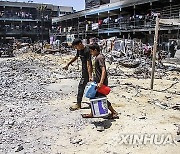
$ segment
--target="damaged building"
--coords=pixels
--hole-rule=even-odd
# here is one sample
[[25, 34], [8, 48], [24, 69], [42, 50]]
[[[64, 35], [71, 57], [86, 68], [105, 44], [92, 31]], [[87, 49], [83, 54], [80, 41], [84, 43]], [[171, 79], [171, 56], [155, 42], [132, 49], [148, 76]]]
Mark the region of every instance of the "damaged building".
[[9, 39], [24, 39], [28, 40], [35, 41], [43, 39], [45, 40], [49, 40], [49, 30], [51, 29], [52, 25], [52, 18], [72, 13], [74, 11], [72, 7], [58, 6], [53, 5], [49, 4], [27, 3], [23, 2], [15, 2], [1, 1], [0, 4], [0, 40], [1, 42], [5, 42]]
[[91, 9], [93, 7], [101, 5], [110, 3], [110, 0], [85, 0], [85, 8], [87, 9]]
[[[84, 39], [95, 37], [102, 39], [117, 36], [115, 37], [130, 39], [136, 38], [140, 39], [144, 42], [148, 42], [152, 44], [154, 36], [155, 20], [158, 15], [161, 18], [171, 19], [176, 18], [180, 18], [180, 5], [179, 0], [121, 0], [100, 1], [86, 0], [86, 9], [72, 14], [53, 19], [53, 29], [50, 35], [62, 41], [66, 41], [67, 37], [73, 38], [78, 37]], [[179, 26], [169, 26], [161, 25], [159, 41], [166, 42], [170, 39], [175, 39], [179, 38]]]

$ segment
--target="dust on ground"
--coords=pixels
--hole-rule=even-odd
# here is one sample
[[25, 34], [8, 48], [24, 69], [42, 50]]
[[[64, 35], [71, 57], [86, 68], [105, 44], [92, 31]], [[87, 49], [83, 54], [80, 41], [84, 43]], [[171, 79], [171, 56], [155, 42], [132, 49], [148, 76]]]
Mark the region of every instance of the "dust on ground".
[[[122, 139], [121, 135], [140, 134], [171, 134], [175, 139], [177, 136], [177, 128], [180, 124], [180, 114], [179, 110], [180, 100], [180, 93], [179, 72], [175, 71], [167, 71], [165, 75], [160, 78], [155, 80], [154, 91], [150, 90], [150, 79], [140, 79], [124, 75], [132, 73], [134, 69], [128, 69], [120, 66], [121, 71], [125, 73], [118, 76], [109, 76], [109, 84], [112, 90], [108, 97], [113, 106], [119, 114], [120, 119], [112, 120], [102, 119], [82, 119], [81, 114], [90, 112], [89, 104], [89, 100], [84, 98], [82, 105], [82, 110], [72, 112], [68, 109], [76, 100], [78, 82], [80, 77], [81, 72], [78, 68], [78, 63], [74, 63], [66, 73], [62, 68], [70, 59], [73, 55], [40, 55], [33, 53], [26, 53], [14, 58], [5, 60], [0, 60], [1, 71], [0, 80], [0, 114], [0, 153], [6, 153], [10, 154], [17, 153], [30, 153], [42, 154], [46, 153], [53, 154], [90, 154], [94, 153], [103, 154], [107, 153], [112, 154], [118, 154], [122, 153], [131, 154], [153, 154], [157, 153], [161, 154], [168, 153], [166, 154], [178, 153], [180, 150], [179, 142], [175, 141], [175, 144], [165, 144], [157, 145], [148, 143], [147, 145], [141, 144], [121, 144]], [[95, 128], [100, 124], [106, 127], [104, 131], [100, 132]], [[115, 66], [108, 65], [110, 68]]]

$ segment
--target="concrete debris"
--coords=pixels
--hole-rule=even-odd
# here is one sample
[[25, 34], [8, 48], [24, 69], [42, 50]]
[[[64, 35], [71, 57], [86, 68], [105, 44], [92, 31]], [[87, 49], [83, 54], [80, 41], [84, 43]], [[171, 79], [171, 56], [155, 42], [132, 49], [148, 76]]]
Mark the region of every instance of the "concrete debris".
[[82, 142], [83, 140], [79, 138], [73, 138], [75, 139], [70, 139], [70, 143], [75, 144], [83, 145], [82, 144]]
[[[70, 49], [64, 54], [63, 52], [52, 54], [35, 54], [33, 47], [25, 46], [14, 52], [16, 57], [8, 59], [1, 59], [0, 66], [0, 134], [0, 153], [12, 153], [16, 152], [31, 153], [51, 153], [55, 149], [54, 153], [78, 153], [78, 150], [82, 152], [80, 148], [83, 144], [85, 151], [91, 144], [92, 148], [97, 143], [99, 147], [105, 149], [111, 146], [110, 151], [114, 150], [115, 143], [118, 143], [118, 135], [125, 133], [133, 133], [132, 130], [136, 133], [149, 131], [150, 132], [164, 122], [165, 117], [163, 109], [175, 109], [167, 113], [168, 117], [179, 111], [179, 105], [177, 101], [179, 97], [179, 80], [177, 72], [167, 72], [166, 68], [157, 68], [157, 78], [163, 77], [162, 84], [157, 81], [158, 89], [151, 92], [149, 88], [149, 81], [144, 79], [150, 78], [151, 65], [151, 61], [143, 57], [134, 58], [123, 51], [115, 51], [112, 56], [110, 53], [105, 53], [109, 59], [110, 64], [108, 69], [112, 91], [109, 96], [112, 100], [112, 104], [119, 111], [121, 118], [114, 123], [114, 120], [100, 119], [104, 121], [101, 123], [99, 118], [95, 119], [82, 119], [81, 113], [87, 111], [84, 107], [81, 111], [70, 112], [69, 107], [75, 100], [77, 93], [77, 87], [81, 72], [79, 63], [75, 63], [73, 67], [70, 66], [68, 71], [63, 70], [62, 68], [76, 52]], [[156, 122], [146, 127], [147, 121], [150, 124], [156, 115], [158, 117]], [[89, 108], [88, 100], [83, 100], [82, 106], [87, 105]], [[151, 104], [146, 103], [149, 98], [158, 98], [155, 100], [150, 99]], [[137, 129], [134, 129], [136, 119], [140, 124], [136, 125]], [[76, 152], [71, 149], [72, 146], [77, 148]], [[179, 118], [174, 116], [173, 123]], [[125, 153], [124, 147], [120, 146], [121, 150]], [[110, 144], [115, 137], [114, 144]], [[128, 65], [122, 66], [121, 62]], [[164, 97], [159, 97], [161, 92]], [[157, 108], [151, 105], [152, 104], [158, 106]], [[40, 52], [43, 51], [39, 47]], [[127, 63], [129, 59], [131, 63]], [[158, 129], [157, 133], [161, 133]], [[106, 142], [103, 138], [107, 138]], [[179, 134], [179, 127], [177, 134]], [[96, 152], [100, 152], [101, 149]]]
[[177, 135], [180, 135], [180, 125], [178, 125]]
[[24, 149], [22, 145], [19, 145], [15, 151], [15, 152], [19, 152], [23, 150]]
[[138, 119], [144, 120], [148, 118], [145, 117], [141, 117]]
[[0, 44], [0, 57], [13, 57], [14, 55], [13, 51], [14, 53], [13, 49], [13, 46], [10, 44]]
[[178, 104], [174, 106], [172, 106], [172, 109], [177, 110], [179, 110], [180, 112], [180, 105]]
[[180, 136], [177, 136], [175, 139], [176, 142], [180, 142]]
[[153, 100], [155, 101], [151, 102], [162, 109], [168, 109], [168, 105], [166, 103], [162, 103], [158, 100]]

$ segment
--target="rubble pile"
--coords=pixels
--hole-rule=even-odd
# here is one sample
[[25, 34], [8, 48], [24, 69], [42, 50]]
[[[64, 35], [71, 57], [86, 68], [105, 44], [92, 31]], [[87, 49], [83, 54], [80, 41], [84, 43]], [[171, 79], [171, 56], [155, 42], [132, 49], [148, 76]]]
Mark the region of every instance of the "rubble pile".
[[1, 44], [0, 42], [0, 57], [13, 57], [14, 56], [13, 51], [13, 46], [10, 44]]
[[[108, 70], [109, 74], [114, 76], [118, 76], [123, 75], [123, 72], [121, 71], [121, 67], [132, 68], [133, 72], [127, 76], [131, 76], [137, 78], [144, 78], [146, 79], [151, 77], [152, 57], [152, 46], [144, 44], [140, 41], [136, 40], [120, 39], [113, 39], [112, 38], [107, 41], [111, 41], [111, 43], [107, 43], [107, 46], [104, 47], [102, 41], [99, 41], [101, 46], [103, 46], [103, 48], [102, 52], [105, 56], [106, 57], [106, 61], [111, 65], [116, 65], [116, 67], [113, 71], [113, 69]], [[156, 79], [160, 79], [165, 76], [166, 76], [168, 71], [178, 71], [179, 73], [179, 69], [175, 66], [164, 66], [162, 62], [162, 58], [157, 54], [156, 71], [155, 77]], [[163, 57], [163, 58], [167, 58], [168, 57]]]
[[[53, 113], [49, 107], [48, 109], [49, 101], [59, 98], [60, 99], [67, 97], [64, 93], [60, 91], [58, 92], [49, 90], [45, 87], [50, 84], [55, 83], [61, 82], [61, 79], [75, 78], [79, 77], [80, 73], [78, 72], [74, 72], [70, 69], [69, 71], [64, 72], [59, 65], [55, 64], [51, 59], [45, 56], [41, 59], [37, 57], [35, 58], [30, 54], [25, 58], [16, 58], [7, 60], [0, 63], [0, 129], [0, 153], [9, 153], [20, 152], [25, 148], [28, 152], [32, 153], [36, 153], [39, 147], [43, 147], [46, 149], [42, 149], [43, 153], [47, 150], [51, 150], [48, 148], [53, 140], [44, 138], [39, 138], [37, 133], [35, 133], [37, 128], [42, 131], [45, 129], [52, 129], [54, 122], [50, 125], [46, 126], [47, 120], [54, 119], [54, 116], [47, 116]], [[75, 121], [76, 123], [71, 125], [73, 126], [69, 128], [73, 131], [78, 130], [84, 125], [82, 120], [78, 122], [77, 120], [67, 119], [68, 113], [64, 116], [66, 120], [61, 122], [60, 126], [64, 125], [68, 126], [70, 122]], [[54, 132], [60, 131], [61, 129], [54, 127], [55, 131]], [[63, 115], [59, 108], [58, 113]], [[46, 143], [41, 143], [41, 139]], [[37, 144], [40, 144], [38, 148]], [[53, 66], [55, 69], [53, 70]]]
[[[92, 144], [93, 148], [97, 140], [98, 133], [95, 128], [100, 131], [102, 136], [100, 146], [105, 145], [115, 137], [112, 134], [116, 136], [126, 130], [122, 126], [122, 121], [126, 128], [132, 127], [134, 131], [134, 125], [130, 125], [126, 120], [131, 120], [130, 123], [134, 123], [136, 119], [145, 120], [152, 119], [151, 115], [156, 112], [150, 113], [152, 104], [157, 106], [157, 109], [165, 108], [170, 109], [171, 112], [179, 111], [179, 107], [178, 98], [179, 94], [178, 87], [179, 81], [178, 74], [173, 75], [166, 72], [175, 69], [158, 69], [157, 71], [162, 75], [167, 73], [167, 76], [172, 79], [168, 87], [166, 85], [164, 90], [155, 91], [159, 100], [155, 102], [147, 103], [146, 99], [141, 99], [141, 96], [149, 99], [149, 89], [140, 84], [138, 85], [134, 82], [145, 82], [148, 80], [134, 80], [134, 77], [139, 78], [146, 78], [143, 74], [145, 71], [148, 79], [150, 76], [150, 66], [151, 62], [142, 58], [138, 67], [129, 69], [122, 67], [116, 59], [118, 59], [117, 54], [113, 57], [115, 61], [112, 62], [111, 56], [109, 59], [112, 64], [108, 67], [109, 75], [113, 77], [110, 80], [110, 85], [112, 88], [112, 92], [109, 97], [113, 104], [117, 108], [122, 118], [114, 124], [112, 120], [98, 119], [82, 119], [80, 114], [89, 112], [89, 102], [83, 102], [83, 110], [72, 112], [68, 109], [76, 99], [77, 92], [76, 90], [81, 73], [80, 66], [80, 62], [74, 63], [72, 68], [70, 65], [68, 72], [62, 69], [62, 68], [76, 52], [72, 51], [70, 56], [65, 54], [55, 55], [36, 54], [31, 52], [26, 53], [26, 50], [22, 50], [17, 57], [10, 59], [3, 60], [0, 64], [0, 149], [0, 153], [54, 153], [67, 153], [74, 148], [82, 150], [82, 146], [86, 151]], [[159, 97], [159, 92], [168, 92], [163, 95], [168, 96], [166, 101], [162, 101]], [[135, 119], [135, 114], [132, 112], [143, 107], [144, 109], [144, 104], [149, 105], [147, 111], [143, 109], [137, 112], [137, 116]], [[177, 100], [173, 100], [172, 105], [166, 104], [168, 100], [174, 99], [174, 96]], [[111, 138], [107, 141], [104, 141], [104, 137], [108, 134]], [[143, 127], [147, 125], [144, 122]], [[119, 132], [114, 131], [116, 128]], [[143, 103], [140, 107], [139, 103]]]
[[[33, 92], [33, 96], [35, 94], [32, 99], [41, 100], [43, 100], [39, 97], [45, 98], [49, 98], [49, 93], [46, 97], [46, 92], [42, 87], [42, 85], [53, 83], [60, 79], [65, 78], [75, 78], [79, 77], [79, 72], [72, 72], [72, 70], [70, 70], [66, 72], [62, 70], [62, 67], [58, 67], [58, 65], [56, 70], [52, 71], [51, 67], [55, 66], [56, 64], [46, 57], [45, 56], [42, 62], [41, 59], [35, 59], [32, 57], [28, 57], [27, 59], [21, 60], [13, 59], [15, 60], [8, 60], [4, 62], [0, 63], [1, 70], [0, 79], [1, 96], [0, 98], [4, 100], [4, 99], [14, 97], [11, 99], [15, 99], [16, 96], [18, 100], [19, 98], [25, 99], [23, 98], [31, 99], [32, 94]], [[8, 90], [9, 94], [8, 92], [2, 89], [6, 89], [9, 88], [13, 90]]]
[[[33, 92], [36, 95], [35, 98], [32, 98], [33, 99], [41, 100], [42, 99], [38, 97], [45, 97], [45, 92], [43, 92], [43, 89], [41, 89], [40, 85], [48, 83], [50, 83], [49, 77], [50, 78], [51, 77], [51, 73], [46, 71], [42, 68], [38, 67], [38, 62], [36, 61], [31, 61], [25, 60], [21, 61], [17, 60], [13, 60], [13, 61], [10, 60], [3, 63], [1, 63], [1, 74], [0, 78], [1, 82], [1, 95], [3, 100], [7, 98], [9, 98], [13, 97], [12, 99], [16, 99], [15, 97], [17, 97], [17, 99], [24, 98], [31, 99], [31, 96]], [[8, 90], [9, 93], [7, 93], [7, 91], [2, 90], [8, 88], [13, 90]], [[32, 83], [33, 81], [33, 85]]]

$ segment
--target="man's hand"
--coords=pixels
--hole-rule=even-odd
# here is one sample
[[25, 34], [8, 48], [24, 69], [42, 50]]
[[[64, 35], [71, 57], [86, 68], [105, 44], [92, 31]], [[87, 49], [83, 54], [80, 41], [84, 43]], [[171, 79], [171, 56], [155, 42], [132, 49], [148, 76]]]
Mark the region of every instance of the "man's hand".
[[69, 65], [71, 65], [74, 61], [78, 59], [78, 57], [76, 56], [64, 67], [63, 68], [63, 69], [68, 70]]
[[103, 83], [98, 83], [97, 87], [100, 88], [102, 87]]
[[93, 78], [91, 77], [89, 77], [89, 82], [92, 82], [93, 80]]
[[63, 69], [68, 70], [69, 65], [65, 65], [67, 66], [63, 67]]

